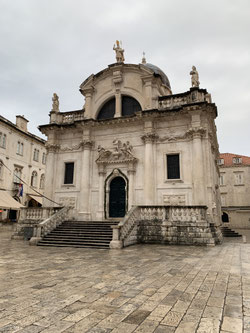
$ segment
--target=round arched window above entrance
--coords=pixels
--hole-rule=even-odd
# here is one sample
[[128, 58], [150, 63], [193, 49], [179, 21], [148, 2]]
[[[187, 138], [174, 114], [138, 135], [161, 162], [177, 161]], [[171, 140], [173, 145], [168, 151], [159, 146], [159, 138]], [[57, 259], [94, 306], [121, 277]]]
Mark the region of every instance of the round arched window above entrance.
[[[130, 116], [134, 115], [136, 111], [141, 111], [141, 107], [138, 101], [132, 97], [124, 95], [122, 97], [122, 103], [121, 107], [122, 111], [122, 116]], [[116, 104], [115, 98], [113, 97], [103, 105], [97, 117], [98, 120], [109, 119], [114, 118], [115, 114], [115, 110]]]

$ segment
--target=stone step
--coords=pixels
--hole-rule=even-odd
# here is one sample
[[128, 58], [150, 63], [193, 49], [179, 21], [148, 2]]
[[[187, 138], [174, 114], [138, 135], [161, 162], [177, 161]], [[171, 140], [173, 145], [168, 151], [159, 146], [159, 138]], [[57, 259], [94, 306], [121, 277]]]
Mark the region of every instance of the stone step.
[[228, 227], [224, 227], [226, 226], [222, 227], [221, 226], [221, 230], [224, 237], [242, 237], [242, 235], [241, 235]]
[[113, 221], [104, 222], [96, 221], [65, 221], [59, 226], [48, 234], [40, 241], [38, 242], [37, 246], [57, 246], [61, 247], [65, 246], [70, 247], [86, 247], [105, 248], [109, 248], [109, 245], [112, 239], [112, 230], [111, 226], [120, 223], [117, 221], [113, 222]]
[[45, 240], [53, 240], [51, 239], [59, 240], [63, 240], [67, 239], [72, 240], [91, 240], [93, 239], [97, 241], [106, 241], [110, 242], [112, 239], [112, 237], [100, 237], [96, 236], [93, 238], [94, 237], [82, 236], [76, 235], [72, 236], [64, 235], [60, 236], [54, 235], [49, 234], [42, 239]]
[[109, 249], [109, 246], [100, 246], [100, 244], [96, 245], [97, 246], [93, 245], [87, 245], [83, 244], [79, 245], [69, 244], [58, 244], [50, 243], [46, 244], [48, 243], [43, 243], [40, 242], [39, 241], [38, 246], [42, 246], [57, 247], [63, 247], [80, 248], [88, 248], [101, 249], [105, 249], [105, 250]]
[[43, 240], [38, 243], [38, 246], [42, 244], [45, 245], [52, 244], [57, 245], [55, 244], [62, 245], [79, 245], [92, 246], [96, 246], [109, 247], [109, 243], [92, 241], [93, 242], [75, 241], [68, 240], [54, 241], [49, 241]]

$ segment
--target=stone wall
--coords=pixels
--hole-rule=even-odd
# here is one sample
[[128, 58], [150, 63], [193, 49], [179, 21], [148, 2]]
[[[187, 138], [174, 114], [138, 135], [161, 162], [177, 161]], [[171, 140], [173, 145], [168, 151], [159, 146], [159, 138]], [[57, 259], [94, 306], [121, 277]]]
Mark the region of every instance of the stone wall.
[[186, 222], [182, 221], [178, 222], [169, 222], [158, 220], [145, 220], [139, 222], [138, 227], [138, 242], [143, 243], [158, 243], [167, 244], [190, 245], [215, 245], [218, 241], [212, 231], [210, 226], [208, 222], [204, 221], [196, 222]]

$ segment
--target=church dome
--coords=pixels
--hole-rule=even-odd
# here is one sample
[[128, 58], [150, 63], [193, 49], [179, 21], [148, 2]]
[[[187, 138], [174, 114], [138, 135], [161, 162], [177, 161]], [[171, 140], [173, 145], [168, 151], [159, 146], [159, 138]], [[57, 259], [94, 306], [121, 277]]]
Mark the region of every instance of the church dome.
[[170, 89], [171, 89], [171, 86], [168, 78], [166, 74], [158, 67], [154, 65], [149, 63], [144, 63], [146, 64], [142, 64], [145, 66], [152, 70], [153, 70], [153, 71], [156, 76], [160, 76], [162, 80], [163, 83]]

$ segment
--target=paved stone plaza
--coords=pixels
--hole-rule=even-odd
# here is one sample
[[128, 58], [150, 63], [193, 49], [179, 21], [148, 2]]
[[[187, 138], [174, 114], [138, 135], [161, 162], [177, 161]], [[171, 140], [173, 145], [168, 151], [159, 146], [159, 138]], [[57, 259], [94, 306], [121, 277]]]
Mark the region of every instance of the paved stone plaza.
[[250, 332], [250, 243], [244, 244], [239, 241], [227, 242], [220, 246], [212, 247], [163, 246], [157, 245], [138, 245], [119, 250], [108, 250], [40, 247], [29, 246], [27, 242], [9, 240], [11, 232], [0, 232], [0, 332], [39, 333], [72, 333], [76, 332], [103, 333], [112, 332], [116, 333], [145, 332], [165, 333], [172, 332], [185, 333], [200, 332]]

